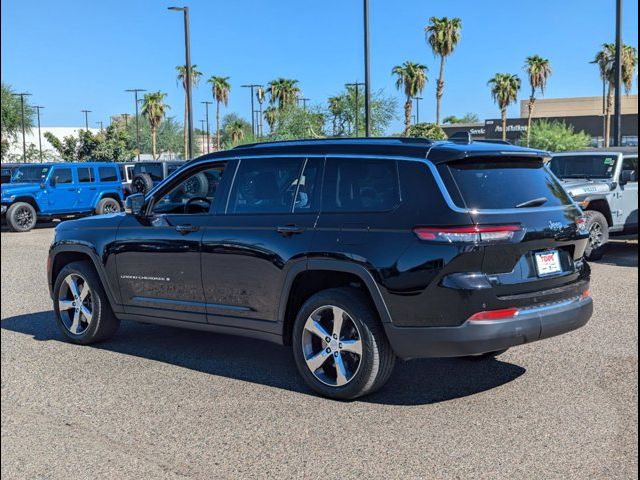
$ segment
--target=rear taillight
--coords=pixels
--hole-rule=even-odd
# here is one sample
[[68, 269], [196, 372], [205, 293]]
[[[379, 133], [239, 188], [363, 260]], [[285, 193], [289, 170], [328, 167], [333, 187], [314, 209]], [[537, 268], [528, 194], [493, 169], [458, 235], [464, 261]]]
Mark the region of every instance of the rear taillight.
[[591, 291], [588, 289], [581, 294], [581, 299], [583, 300], [589, 298], [591, 295]]
[[494, 320], [499, 320], [503, 319], [512, 318], [518, 315], [519, 311], [517, 308], [509, 308], [505, 309], [485, 311], [476, 313], [467, 320], [471, 321]]
[[418, 227], [414, 228], [414, 232], [420, 239], [429, 241], [449, 243], [460, 243], [494, 242], [509, 241], [514, 237], [515, 233], [522, 230], [521, 226], [517, 225], [501, 225], [497, 226], [489, 225], [473, 225], [475, 226], [453, 227]]

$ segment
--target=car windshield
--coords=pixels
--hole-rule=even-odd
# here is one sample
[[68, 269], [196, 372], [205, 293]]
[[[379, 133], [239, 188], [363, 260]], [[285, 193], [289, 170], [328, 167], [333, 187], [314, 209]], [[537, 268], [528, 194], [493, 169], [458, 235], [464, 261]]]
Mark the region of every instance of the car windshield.
[[40, 183], [47, 175], [50, 169], [50, 166], [22, 166], [17, 169], [14, 173], [11, 179], [11, 183]]
[[550, 163], [550, 168], [555, 175], [560, 178], [587, 178], [608, 179], [612, 178], [615, 169], [616, 159], [615, 155], [607, 155], [597, 154], [595, 155], [577, 155], [557, 156], [552, 159]]

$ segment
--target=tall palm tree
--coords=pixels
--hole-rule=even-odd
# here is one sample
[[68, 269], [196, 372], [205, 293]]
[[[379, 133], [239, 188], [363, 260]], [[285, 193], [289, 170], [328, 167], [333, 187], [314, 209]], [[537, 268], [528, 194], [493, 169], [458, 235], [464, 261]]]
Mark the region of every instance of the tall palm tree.
[[270, 96], [270, 102], [272, 105], [277, 104], [279, 110], [283, 110], [287, 106], [295, 105], [301, 89], [297, 85], [299, 80], [283, 78], [282, 77], [275, 80], [269, 81], [267, 90]]
[[[184, 159], [188, 158], [188, 100], [186, 95], [187, 87], [186, 81], [187, 75], [186, 77], [187, 70], [185, 65], [176, 66], [177, 76], [177, 82], [181, 84], [185, 92], [184, 126]], [[192, 88], [196, 88], [203, 73], [197, 70], [197, 65], [191, 65], [190, 75]]]
[[488, 85], [491, 86], [491, 93], [492, 97], [499, 107], [501, 111], [502, 125], [502, 139], [506, 141], [506, 135], [507, 109], [509, 105], [517, 101], [517, 97], [521, 84], [521, 80], [517, 75], [505, 73], [497, 73], [493, 78], [489, 80]]
[[[613, 102], [615, 90], [615, 43], [604, 43], [602, 48], [596, 55], [595, 59], [591, 62], [598, 65], [601, 78], [607, 87], [605, 107], [605, 116], [604, 147], [610, 146], [611, 132], [611, 116], [613, 108]], [[622, 81], [627, 95], [632, 87], [636, 74], [638, 62], [638, 54], [635, 48], [625, 44], [622, 47]]]
[[271, 133], [274, 133], [277, 119], [278, 113], [277, 109], [273, 106], [268, 106], [264, 111], [263, 115], [269, 127]]
[[150, 126], [152, 138], [152, 155], [154, 159], [157, 159], [157, 130], [164, 119], [167, 111], [170, 107], [163, 102], [167, 94], [159, 91], [150, 93], [144, 95], [142, 107], [142, 113], [147, 119]]
[[527, 142], [527, 146], [529, 146], [533, 112], [536, 99], [536, 91], [538, 88], [543, 96], [548, 79], [552, 72], [549, 60], [538, 55], [534, 55], [526, 58], [525, 67], [524, 67], [529, 79], [529, 83], [531, 87], [531, 93], [528, 105]]
[[229, 81], [230, 77], [212, 76], [208, 81], [211, 85], [213, 98], [216, 102], [216, 146], [217, 150], [221, 149], [220, 141], [221, 137], [220, 132], [220, 105], [222, 102], [226, 108], [228, 104], [229, 95], [231, 88]]
[[398, 90], [403, 89], [406, 99], [404, 107], [405, 117], [405, 129], [404, 134], [407, 135], [411, 122], [411, 116], [413, 101], [413, 97], [420, 95], [427, 82], [427, 67], [424, 65], [407, 61], [400, 66], [395, 66], [392, 70], [392, 74], [396, 74], [396, 87]]
[[234, 145], [239, 143], [243, 139], [245, 134], [244, 127], [244, 123], [240, 120], [235, 120], [226, 125], [225, 131], [229, 136], [231, 140]]
[[258, 86], [256, 90], [256, 98], [259, 104], [259, 120], [258, 131], [259, 137], [263, 137], [263, 127], [262, 129], [263, 123], [262, 121], [263, 117], [263, 108], [262, 106], [265, 100], [265, 91], [262, 86]]
[[440, 69], [436, 89], [436, 124], [440, 126], [441, 110], [441, 102], [444, 90], [444, 66], [446, 58], [452, 54], [460, 39], [462, 24], [461, 18], [435, 17], [431, 17], [429, 25], [425, 27], [427, 41], [431, 47], [434, 55], [440, 57]]

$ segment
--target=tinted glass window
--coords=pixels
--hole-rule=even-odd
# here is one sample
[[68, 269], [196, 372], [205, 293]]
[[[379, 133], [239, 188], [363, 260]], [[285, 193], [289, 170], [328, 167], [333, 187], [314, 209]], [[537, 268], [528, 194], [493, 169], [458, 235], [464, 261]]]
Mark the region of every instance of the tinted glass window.
[[100, 181], [105, 182], [114, 182], [118, 181], [117, 172], [115, 167], [110, 166], [108, 167], [99, 167], [99, 175]]
[[38, 183], [42, 181], [47, 175], [51, 167], [45, 166], [25, 166], [19, 168], [15, 171], [11, 180], [11, 183]]
[[617, 158], [611, 155], [595, 155], [556, 156], [550, 161], [550, 167], [554, 174], [560, 178], [612, 178]]
[[54, 173], [53, 171], [53, 176], [56, 180], [57, 184], [67, 184], [72, 183], [72, 172], [70, 168], [55, 168]]
[[637, 181], [638, 175], [638, 157], [626, 157], [628, 158], [624, 158], [623, 163], [622, 169], [625, 170], [629, 170], [634, 172], [634, 174], [633, 181]]
[[304, 159], [242, 159], [240, 163], [229, 200], [227, 213], [282, 213], [291, 212], [293, 207], [293, 200], [296, 193], [298, 180]]
[[78, 178], [78, 179], [80, 183], [84, 183], [93, 182], [94, 181], [92, 168], [87, 167], [77, 168]]
[[167, 176], [168, 176], [175, 171], [181, 167], [181, 165], [179, 164], [171, 164], [167, 165]]
[[459, 206], [474, 209], [503, 209], [519, 207], [559, 206], [571, 203], [562, 186], [544, 165], [542, 160], [503, 159], [499, 161], [486, 160], [457, 162], [448, 164], [449, 169], [461, 194], [465, 205]]
[[147, 174], [155, 181], [159, 181], [163, 180], [163, 176], [162, 165], [158, 163], [137, 163], [134, 168], [134, 174]]
[[210, 211], [210, 207], [212, 206], [226, 166], [226, 163], [219, 163], [208, 169], [199, 171], [189, 176], [179, 184], [163, 196], [155, 205], [153, 209], [154, 213], [192, 214], [197, 213], [206, 213]]
[[320, 197], [319, 185], [322, 172], [323, 160], [319, 158], [308, 159], [308, 160], [298, 183], [296, 198], [295, 202], [294, 211], [299, 212], [313, 212], [318, 210]]
[[399, 189], [397, 163], [391, 160], [350, 159], [328, 159], [327, 164], [323, 192], [323, 211], [332, 212], [387, 211], [392, 209], [399, 204]]

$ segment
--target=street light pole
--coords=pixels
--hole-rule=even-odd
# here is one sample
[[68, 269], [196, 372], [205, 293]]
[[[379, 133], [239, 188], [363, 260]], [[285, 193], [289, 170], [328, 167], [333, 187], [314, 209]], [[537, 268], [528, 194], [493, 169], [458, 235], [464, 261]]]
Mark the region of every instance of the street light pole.
[[103, 121], [97, 121], [96, 124], [100, 125], [100, 131], [104, 130], [103, 129]]
[[25, 122], [24, 101], [24, 97], [32, 95], [29, 93], [23, 92], [21, 93], [14, 93], [13, 95], [20, 97], [21, 101], [21, 126], [22, 132], [23, 154], [23, 163], [26, 163], [26, 147], [25, 126]]
[[89, 113], [93, 112], [89, 110], [81, 110], [85, 115], [85, 128], [87, 132], [88, 130], [88, 113]]
[[254, 111], [254, 88], [258, 87], [262, 87], [261, 86], [260, 84], [247, 84], [245, 85], [241, 85], [241, 88], [250, 88], [251, 98], [251, 108], [252, 114], [251, 119], [252, 129], [252, 133], [254, 137], [256, 136], [255, 125], [255, 118], [253, 113]]
[[371, 134], [370, 113], [370, 76], [369, 53], [369, 0], [364, 0], [364, 49], [365, 85], [365, 136], [369, 138]]
[[203, 101], [200, 103], [205, 104], [206, 131], [207, 137], [206, 141], [207, 149], [207, 153], [210, 153], [210, 132], [209, 115], [208, 111], [209, 105], [213, 104], [213, 102], [209, 101]]
[[189, 7], [185, 6], [183, 7], [169, 7], [168, 10], [178, 11], [182, 11], [184, 19], [185, 51], [185, 66], [186, 70], [185, 75], [187, 103], [186, 101], [188, 129], [188, 152], [189, 158], [193, 158], [193, 123], [192, 100], [192, 81], [191, 77], [192, 71], [190, 49], [190, 32], [189, 11]]
[[303, 104], [303, 110], [306, 111], [307, 109], [307, 102], [311, 100], [308, 98], [298, 98], [298, 102], [302, 102]]
[[416, 105], [416, 119], [415, 124], [419, 123], [419, 101], [423, 99], [423, 97], [414, 97], [414, 98]]
[[44, 162], [43, 161], [42, 145], [41, 140], [41, 131], [40, 114], [40, 110], [46, 107], [42, 106], [36, 106], [33, 108], [36, 108], [37, 112], [38, 137], [39, 141], [39, 153], [40, 163]]
[[347, 87], [351, 87], [355, 88], [355, 136], [357, 137], [359, 134], [359, 87], [366, 84], [357, 81], [353, 83], [348, 83], [344, 85]]
[[[133, 89], [128, 89], [124, 91], [129, 92], [133, 92], [135, 99], [135, 109], [136, 131], [136, 145], [138, 153], [137, 156], [138, 161], [140, 161], [140, 140], [139, 117], [139, 111], [138, 92], [144, 92], [147, 90], [138, 88]], [[125, 123], [127, 118], [125, 117]]]
[[[201, 128], [203, 138], [205, 134], [205, 125], [204, 127], [205, 121], [206, 120], [202, 119], [200, 121], [201, 123]], [[205, 152], [205, 140], [206, 139], [202, 138], [202, 153], [204, 156]]]
[[123, 113], [122, 116], [124, 118], [125, 122], [125, 128], [128, 128], [128, 120], [129, 114], [127, 113]]
[[622, 82], [622, 8], [622, 0], [616, 0], [616, 34], [615, 57], [615, 93], [614, 116], [613, 134], [615, 146], [621, 146], [622, 140], [621, 108]]

